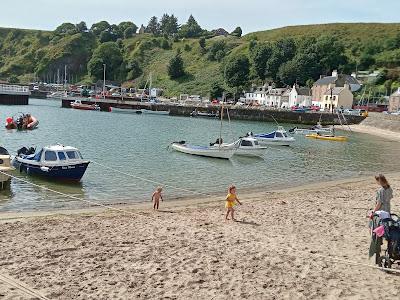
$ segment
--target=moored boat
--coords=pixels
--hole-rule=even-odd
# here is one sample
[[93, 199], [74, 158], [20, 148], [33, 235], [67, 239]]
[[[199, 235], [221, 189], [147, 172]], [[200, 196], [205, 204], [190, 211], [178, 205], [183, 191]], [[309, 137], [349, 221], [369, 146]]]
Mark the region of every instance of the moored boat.
[[216, 145], [205, 146], [191, 145], [184, 142], [175, 142], [171, 144], [171, 148], [179, 152], [194, 155], [206, 157], [225, 159], [230, 159], [234, 154], [236, 150], [236, 147], [225, 146], [221, 145], [220, 146]]
[[71, 107], [75, 109], [86, 110], [94, 110], [98, 111], [100, 110], [100, 106], [96, 104], [85, 104], [80, 101], [82, 100], [75, 100], [74, 102], [70, 104]]
[[[295, 140], [293, 137], [289, 137], [286, 131], [282, 126], [278, 126], [277, 130], [274, 131], [269, 133], [255, 134], [254, 137], [258, 140], [260, 145], [268, 145], [285, 146], [289, 146], [295, 142]], [[252, 136], [252, 133], [247, 134]]]
[[10, 177], [9, 174], [11, 171], [15, 170], [15, 168], [11, 166], [11, 158], [8, 152], [5, 148], [1, 147], [0, 148], [0, 190], [2, 190], [9, 186]]
[[321, 140], [334, 141], [339, 141], [344, 142], [348, 140], [348, 137], [344, 136], [327, 135], [311, 134], [310, 135], [306, 135], [307, 138], [317, 139]]
[[237, 149], [234, 154], [235, 155], [251, 157], [260, 157], [264, 155], [267, 149], [267, 147], [261, 146], [256, 138], [255, 138], [251, 136], [246, 136], [248, 137], [243, 137], [238, 140], [238, 141], [234, 143], [229, 145], [233, 147], [236, 145]]
[[141, 112], [144, 114], [150, 114], [165, 115], [169, 115], [170, 111], [168, 110], [158, 110], [154, 109], [156, 110], [146, 109], [141, 109]]
[[323, 127], [319, 121], [317, 124], [309, 128], [301, 128], [295, 127], [289, 130], [289, 133], [300, 134], [306, 135], [311, 134], [327, 134], [331, 135], [335, 132], [334, 131], [333, 127]]
[[214, 118], [218, 118], [219, 116], [219, 112], [215, 113], [203, 112], [201, 112], [196, 109], [195, 110], [191, 112], [190, 116], [193, 117], [197, 117]]
[[142, 111], [139, 109], [124, 108], [116, 107], [110, 107], [110, 112], [116, 113], [131, 114], [142, 114]]
[[58, 145], [44, 147], [38, 151], [33, 148], [28, 149], [24, 147], [19, 150], [17, 156], [14, 157], [12, 163], [20, 172], [24, 172], [30, 175], [37, 175], [46, 177], [50, 179], [76, 181], [80, 181], [86, 170], [90, 162], [89, 160], [84, 160], [78, 149], [70, 146]]

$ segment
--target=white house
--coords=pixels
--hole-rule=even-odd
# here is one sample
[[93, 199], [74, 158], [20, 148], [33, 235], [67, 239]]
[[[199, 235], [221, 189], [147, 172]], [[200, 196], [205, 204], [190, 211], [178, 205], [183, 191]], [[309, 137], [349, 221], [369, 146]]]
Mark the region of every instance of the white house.
[[289, 107], [296, 106], [300, 107], [304, 107], [311, 106], [312, 104], [312, 96], [311, 89], [310, 89], [306, 87], [301, 87], [294, 85], [290, 92], [289, 97]]
[[248, 104], [257, 103], [258, 105], [262, 105], [270, 107], [275, 107], [279, 108], [283, 106], [284, 103], [288, 103], [289, 99], [288, 93], [286, 88], [275, 88], [271, 86], [263, 85], [265, 86], [255, 88], [250, 92], [245, 93], [245, 102]]

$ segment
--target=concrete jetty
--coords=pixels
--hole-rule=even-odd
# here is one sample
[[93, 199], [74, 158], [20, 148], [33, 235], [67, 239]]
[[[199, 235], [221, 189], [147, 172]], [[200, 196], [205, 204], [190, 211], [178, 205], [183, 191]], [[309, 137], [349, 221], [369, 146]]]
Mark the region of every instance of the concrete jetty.
[[28, 86], [14, 85], [4, 84], [0, 84], [0, 104], [7, 105], [28, 105], [29, 103], [29, 99], [30, 93], [29, 88]]

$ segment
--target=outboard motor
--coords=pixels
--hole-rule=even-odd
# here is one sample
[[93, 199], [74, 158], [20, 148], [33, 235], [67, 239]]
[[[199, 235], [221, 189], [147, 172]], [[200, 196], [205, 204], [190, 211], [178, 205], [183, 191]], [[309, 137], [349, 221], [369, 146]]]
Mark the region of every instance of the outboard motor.
[[30, 155], [35, 153], [36, 149], [34, 147], [26, 148], [28, 147], [24, 147], [20, 148], [17, 152], [17, 156], [26, 155]]

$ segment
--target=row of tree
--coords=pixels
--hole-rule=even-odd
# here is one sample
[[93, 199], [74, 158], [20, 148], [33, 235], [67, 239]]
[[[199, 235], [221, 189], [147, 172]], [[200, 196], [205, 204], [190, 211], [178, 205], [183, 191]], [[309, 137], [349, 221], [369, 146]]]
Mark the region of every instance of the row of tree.
[[[160, 20], [155, 16], [150, 19], [145, 29], [145, 32], [152, 34], [155, 36], [176, 37], [181, 38], [189, 38], [210, 37], [214, 35], [214, 32], [203, 29], [191, 14], [189, 18], [185, 24], [180, 25], [177, 18], [173, 15], [164, 14]], [[238, 26], [231, 34], [232, 36], [241, 37], [242, 35], [242, 29]]]
[[68, 35], [72, 35], [78, 33], [90, 33], [97, 37], [101, 43], [102, 42], [116, 41], [119, 39], [124, 39], [129, 38], [135, 35], [138, 29], [137, 25], [132, 22], [128, 21], [122, 22], [118, 24], [110, 24], [106, 21], [102, 21], [95, 23], [88, 29], [87, 24], [83, 21], [77, 24], [68, 23], [64, 23], [59, 26], [54, 30], [53, 35], [56, 40], [64, 36]]

